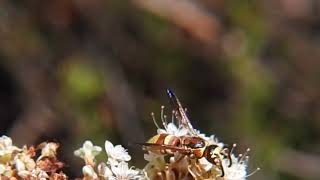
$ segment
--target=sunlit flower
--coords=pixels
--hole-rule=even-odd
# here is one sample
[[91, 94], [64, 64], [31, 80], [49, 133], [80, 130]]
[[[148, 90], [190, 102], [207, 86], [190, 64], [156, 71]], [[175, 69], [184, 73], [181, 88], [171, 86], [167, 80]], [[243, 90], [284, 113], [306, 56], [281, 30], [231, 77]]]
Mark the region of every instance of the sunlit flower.
[[117, 145], [115, 146], [110, 142], [106, 140], [105, 143], [105, 149], [108, 156], [108, 163], [112, 165], [117, 164], [121, 161], [129, 161], [131, 160], [131, 156], [130, 156], [125, 148], [120, 145]]
[[164, 133], [173, 135], [178, 136], [183, 136], [188, 134], [188, 130], [186, 128], [180, 127], [179, 128], [173, 123], [169, 123], [166, 128], [167, 129], [159, 129], [158, 128], [157, 133], [160, 134]]
[[12, 153], [15, 151], [21, 150], [15, 146], [13, 146], [12, 141], [12, 139], [11, 138], [4, 135], [0, 137], [0, 162], [3, 163], [4, 163], [10, 160], [11, 158]]
[[115, 178], [112, 171], [111, 170], [105, 163], [100, 163], [97, 168], [98, 169], [98, 173], [100, 177], [101, 175], [104, 179], [109, 180], [114, 180]]
[[41, 151], [41, 154], [37, 160], [38, 161], [43, 158], [46, 157], [55, 157], [57, 152], [57, 150], [59, 146], [57, 143], [54, 143], [50, 142], [48, 143], [44, 143], [44, 146]]
[[0, 175], [1, 175], [5, 172], [6, 168], [7, 167], [3, 164], [0, 164]]
[[248, 160], [247, 157], [241, 158], [236, 157], [233, 155], [231, 156], [232, 162], [232, 166], [230, 167], [228, 167], [228, 160], [224, 159], [222, 162], [223, 168], [224, 166], [225, 175], [225, 179], [228, 180], [235, 180], [233, 179], [240, 180], [245, 180], [247, 176], [247, 170], [246, 172]]
[[82, 169], [82, 171], [85, 177], [89, 177], [91, 179], [97, 179], [98, 177], [98, 176], [91, 165], [85, 165]]
[[37, 168], [31, 171], [31, 177], [36, 178], [34, 179], [45, 180], [49, 178], [49, 175], [43, 170], [39, 168]]
[[2, 164], [0, 164], [0, 176], [4, 176], [11, 177], [13, 174], [13, 169], [12, 171], [11, 166]]
[[152, 152], [149, 152], [144, 154], [144, 159], [148, 162], [144, 168], [144, 170], [148, 172], [150, 174], [154, 174], [155, 171], [160, 168], [160, 169], [164, 168], [167, 163], [166, 162], [164, 158], [164, 155], [157, 154]]
[[141, 173], [137, 170], [134, 170], [131, 166], [131, 168], [128, 167], [128, 163], [127, 163], [123, 161], [116, 165], [111, 167], [112, 171], [113, 172], [116, 179], [119, 180], [127, 180], [140, 179], [141, 177], [142, 176], [138, 174]]
[[30, 171], [34, 169], [36, 167], [36, 163], [35, 162], [30, 156], [27, 152], [26, 149], [21, 153], [17, 154], [14, 158], [14, 161], [15, 167], [17, 171], [19, 176], [23, 178], [25, 178], [29, 176], [30, 175]]
[[6, 149], [10, 149], [13, 148], [12, 141], [12, 139], [11, 138], [4, 135], [0, 137], [0, 150]]
[[75, 151], [74, 152], [75, 155], [79, 157], [84, 159], [85, 160], [87, 164], [91, 164], [91, 166], [94, 162], [95, 156], [96, 156], [102, 151], [101, 147], [97, 146], [94, 146], [92, 142], [87, 140], [88, 141], [85, 141], [82, 147]]

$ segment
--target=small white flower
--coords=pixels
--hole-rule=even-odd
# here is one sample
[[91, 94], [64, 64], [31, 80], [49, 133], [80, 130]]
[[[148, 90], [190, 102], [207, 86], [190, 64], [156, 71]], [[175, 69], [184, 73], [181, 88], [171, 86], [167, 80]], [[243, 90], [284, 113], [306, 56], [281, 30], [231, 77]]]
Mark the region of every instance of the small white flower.
[[43, 170], [39, 168], [37, 168], [31, 171], [31, 176], [34, 178], [41, 180], [45, 180], [49, 178], [49, 175]]
[[94, 146], [92, 142], [87, 140], [87, 141], [84, 142], [83, 147], [78, 149], [79, 150], [74, 151], [74, 154], [79, 157], [84, 159], [85, 160], [87, 164], [92, 164], [94, 162], [95, 156], [96, 156], [101, 152], [102, 148], [98, 146]]
[[32, 170], [36, 167], [36, 163], [35, 162], [29, 155], [30, 154], [26, 154], [26, 152], [21, 153], [17, 154], [14, 158], [14, 162], [16, 166], [16, 169], [19, 170]]
[[115, 180], [115, 178], [112, 171], [111, 170], [105, 163], [100, 163], [97, 168], [98, 170], [99, 175], [103, 177], [107, 180]]
[[144, 159], [149, 162], [151, 162], [159, 158], [163, 158], [163, 155], [157, 154], [149, 151], [148, 153], [144, 154]]
[[26, 169], [25, 165], [23, 161], [19, 159], [16, 159], [15, 162], [15, 167], [18, 172], [21, 171], [25, 170]]
[[187, 129], [182, 127], [178, 128], [174, 123], [168, 123], [167, 128], [165, 129], [158, 129], [157, 132], [159, 134], [169, 134], [177, 136], [183, 136], [188, 134], [188, 130]]
[[0, 175], [1, 175], [5, 172], [6, 168], [6, 166], [2, 164], [0, 164]]
[[26, 170], [21, 170], [23, 171], [18, 171], [18, 173], [17, 173], [19, 177], [24, 178], [25, 179], [29, 177], [31, 173], [30, 172]]
[[132, 167], [130, 168], [128, 167], [128, 163], [127, 163], [123, 161], [116, 165], [111, 167], [112, 171], [114, 174], [116, 178], [116, 180], [127, 180], [140, 179], [141, 177], [141, 175], [139, 175], [140, 171], [136, 170], [135, 171]]
[[12, 145], [12, 139], [11, 138], [4, 135], [0, 137], [0, 149], [4, 149], [8, 147], [11, 147]]
[[12, 140], [11, 138], [4, 135], [0, 137], [0, 162], [3, 163], [4, 163], [10, 160], [11, 158], [12, 153], [15, 151], [21, 150], [15, 146], [12, 145]]
[[57, 152], [57, 150], [59, 146], [57, 143], [48, 142], [50, 143], [45, 143], [44, 146], [41, 151], [41, 154], [37, 160], [38, 161], [43, 158], [46, 157], [55, 157]]
[[23, 152], [18, 154], [14, 157], [14, 161], [15, 167], [17, 171], [18, 176], [22, 177], [20, 178], [25, 178], [29, 176], [30, 175], [30, 171], [34, 169], [36, 166], [36, 165], [35, 161], [31, 158], [27, 152]]
[[242, 158], [239, 159], [233, 155], [231, 156], [232, 162], [232, 166], [230, 167], [228, 167], [229, 161], [226, 159], [225, 158], [222, 162], [223, 168], [224, 166], [225, 175], [225, 179], [228, 180], [235, 180], [233, 179], [240, 180], [245, 180], [247, 176], [247, 170], [246, 172], [247, 164], [247, 160], [243, 160]]
[[98, 176], [91, 165], [87, 165], [83, 167], [82, 170], [83, 173], [85, 177], [90, 177], [92, 179], [97, 179], [98, 177]]
[[0, 164], [0, 176], [4, 176], [11, 177], [13, 174], [13, 169], [12, 171], [11, 166], [2, 164]]
[[115, 146], [110, 142], [106, 140], [105, 143], [105, 149], [108, 156], [108, 163], [112, 165], [115, 165], [119, 163], [119, 161], [129, 161], [131, 160], [131, 156], [128, 154], [127, 150], [120, 145], [117, 145]]

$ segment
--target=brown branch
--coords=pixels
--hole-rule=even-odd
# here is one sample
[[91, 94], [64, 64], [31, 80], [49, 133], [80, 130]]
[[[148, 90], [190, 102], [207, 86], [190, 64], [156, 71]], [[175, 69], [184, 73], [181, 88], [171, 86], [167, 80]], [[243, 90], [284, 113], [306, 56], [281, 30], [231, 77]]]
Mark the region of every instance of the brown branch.
[[154, 13], [162, 17], [167, 19], [188, 32], [195, 38], [200, 41], [209, 44], [216, 43], [218, 39], [220, 24], [217, 19], [217, 18], [210, 14], [193, 1], [183, 0], [132, 0], [136, 5], [141, 8]]

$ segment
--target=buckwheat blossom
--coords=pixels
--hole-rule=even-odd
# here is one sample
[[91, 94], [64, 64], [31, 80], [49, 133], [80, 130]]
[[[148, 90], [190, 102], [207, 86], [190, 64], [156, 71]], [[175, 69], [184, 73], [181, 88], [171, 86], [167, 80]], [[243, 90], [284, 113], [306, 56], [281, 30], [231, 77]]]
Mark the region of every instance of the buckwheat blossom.
[[92, 142], [88, 140], [86, 141], [85, 141], [82, 147], [75, 151], [74, 152], [75, 155], [85, 160], [87, 164], [89, 164], [93, 165], [95, 160], [95, 156], [97, 156], [102, 150], [102, 148], [98, 146], [94, 146]]
[[29, 153], [25, 146], [23, 153], [22, 152], [18, 154], [14, 157], [14, 161], [15, 167], [17, 171], [17, 173], [20, 177], [24, 178], [28, 177], [31, 173], [31, 172], [36, 166], [36, 165], [35, 161], [31, 158]]
[[32, 170], [31, 173], [31, 177], [35, 179], [44, 180], [45, 180], [49, 178], [49, 175], [43, 170], [39, 168], [36, 168]]
[[13, 174], [14, 173], [11, 167], [11, 166], [6, 165], [2, 164], [0, 164], [0, 176], [2, 176], [11, 177]]
[[164, 156], [162, 155], [151, 152], [144, 154], [144, 159], [149, 162], [156, 162], [158, 161], [160, 163], [165, 162], [164, 160]]
[[131, 156], [129, 155], [127, 151], [123, 146], [119, 145], [114, 146], [111, 142], [106, 140], [105, 143], [105, 149], [108, 156], [108, 163], [112, 165], [116, 165], [117, 164], [121, 161], [129, 161], [131, 160]]
[[[85, 161], [86, 164], [83, 166], [82, 170], [85, 180], [91, 179], [98, 180], [147, 180], [146, 175], [144, 171], [133, 167], [129, 167], [128, 162], [131, 158], [126, 149], [120, 145], [113, 145], [111, 142], [107, 141], [105, 143], [105, 147], [107, 158], [104, 162], [97, 163], [98, 165], [95, 163], [91, 163], [86, 160]], [[91, 142], [85, 142], [83, 147], [76, 151], [75, 150], [75, 155], [80, 157], [86, 159], [85, 157], [89, 155], [90, 149], [95, 149]]]
[[167, 129], [157, 129], [157, 133], [160, 134], [164, 133], [173, 135], [178, 136], [183, 136], [188, 134], [188, 130], [186, 128], [180, 127], [179, 128], [173, 123], [168, 123], [167, 127], [165, 128]]
[[20, 148], [16, 148], [18, 147], [12, 145], [12, 139], [9, 137], [4, 135], [0, 137], [0, 150], [15, 150]]
[[55, 157], [57, 152], [56, 152], [59, 146], [57, 143], [54, 143], [50, 142], [48, 143], [43, 143], [43, 147], [44, 146], [41, 151], [41, 155], [38, 157], [37, 161], [38, 161], [43, 158], [46, 157]]
[[111, 170], [106, 164], [102, 162], [102, 163], [99, 164], [97, 168], [99, 170], [97, 170], [99, 174], [99, 176], [100, 176], [107, 180], [114, 180], [115, 178], [112, 171]]
[[[230, 167], [227, 166], [227, 163], [225, 159], [222, 163], [225, 169], [225, 179], [228, 180], [244, 180], [255, 173], [261, 169], [259, 168], [249, 174], [247, 174], [246, 168], [247, 170], [249, 156], [243, 155], [236, 157], [233, 153], [231, 157], [232, 161], [232, 166]], [[250, 150], [248, 149], [246, 153]]]
[[91, 165], [85, 165], [82, 169], [83, 174], [84, 176], [89, 178], [90, 179], [97, 179], [98, 177], [98, 176], [95, 171]]
[[[43, 143], [39, 145], [35, 149], [33, 146], [27, 147], [26, 145], [21, 148], [14, 146], [11, 138], [3, 135], [0, 139], [0, 179], [13, 179], [11, 180], [19, 179], [42, 180], [51, 179], [55, 179], [64, 180], [68, 178], [61, 170], [63, 163], [59, 161], [56, 157], [56, 151], [58, 147], [58, 144], [52, 143]], [[37, 151], [41, 149], [41, 158], [36, 161]]]
[[134, 170], [133, 167], [129, 168], [127, 163], [125, 161], [121, 161], [118, 165], [111, 166], [111, 169], [114, 175], [116, 180], [131, 180], [140, 179], [141, 177], [140, 172], [138, 170]]
[[0, 137], [0, 163], [4, 163], [10, 160], [13, 152], [22, 150], [12, 144], [12, 140], [11, 138], [4, 135]]
[[[156, 170], [156, 169], [157, 168], [160, 168], [161, 169], [165, 167], [166, 166], [166, 162], [163, 155], [161, 155], [151, 152], [147, 153], [144, 154], [144, 159], [148, 162], [144, 168], [145, 171], [150, 174], [154, 174]], [[156, 167], [155, 169], [154, 167], [155, 167]]]

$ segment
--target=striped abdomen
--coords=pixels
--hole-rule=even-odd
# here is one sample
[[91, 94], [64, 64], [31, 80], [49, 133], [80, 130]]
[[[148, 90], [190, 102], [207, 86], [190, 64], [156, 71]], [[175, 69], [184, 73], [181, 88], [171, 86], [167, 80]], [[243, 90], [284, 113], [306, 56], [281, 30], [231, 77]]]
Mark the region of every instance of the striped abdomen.
[[[180, 147], [181, 143], [181, 139], [178, 137], [173, 135], [167, 134], [159, 134], [154, 136], [150, 139], [149, 139], [147, 143], [150, 143], [162, 145], [173, 147]], [[177, 151], [176, 150], [167, 148], [158, 148], [152, 149], [152, 148], [149, 150], [155, 153], [162, 154], [172, 154]]]

